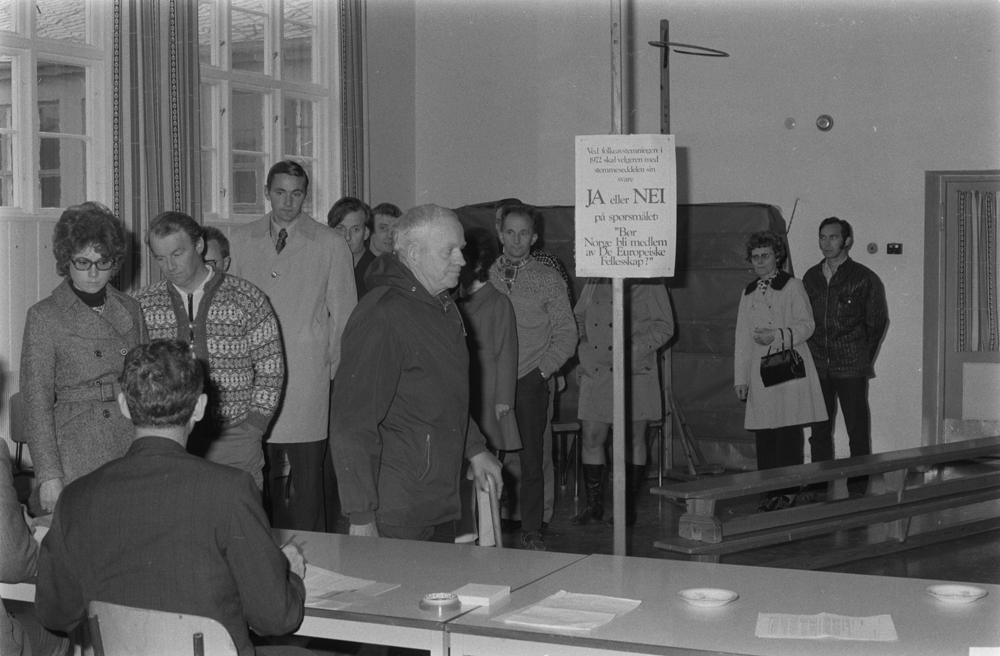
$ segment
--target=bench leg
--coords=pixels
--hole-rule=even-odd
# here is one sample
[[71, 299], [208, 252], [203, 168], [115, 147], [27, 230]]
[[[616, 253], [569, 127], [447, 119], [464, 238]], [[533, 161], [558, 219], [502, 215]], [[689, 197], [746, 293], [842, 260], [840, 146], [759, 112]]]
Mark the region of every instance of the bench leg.
[[849, 496], [847, 488], [847, 479], [836, 479], [828, 482], [828, 489], [827, 496], [828, 500], [836, 500], [845, 499]]
[[693, 554], [691, 557], [692, 562], [717, 563], [719, 562], [719, 555]]
[[715, 500], [693, 499], [686, 499], [687, 512], [679, 518], [678, 535], [683, 538], [713, 544], [722, 542], [722, 529], [721, 520], [714, 515], [715, 505]]

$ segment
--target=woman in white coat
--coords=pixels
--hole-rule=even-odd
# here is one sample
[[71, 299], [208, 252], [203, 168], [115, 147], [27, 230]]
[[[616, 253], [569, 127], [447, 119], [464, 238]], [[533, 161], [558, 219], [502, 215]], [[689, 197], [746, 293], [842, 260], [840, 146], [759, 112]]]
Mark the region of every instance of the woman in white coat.
[[[759, 277], [747, 286], [741, 295], [735, 337], [734, 385], [737, 396], [746, 403], [745, 428], [755, 433], [758, 471], [803, 463], [803, 424], [826, 420], [827, 416], [817, 372], [806, 343], [815, 326], [810, 303], [802, 282], [780, 269], [787, 255], [784, 243], [773, 231], [753, 233], [746, 243], [747, 258]], [[769, 387], [764, 386], [760, 372], [761, 357], [782, 348], [782, 344], [792, 346], [804, 362], [806, 375]], [[759, 511], [782, 509], [793, 505], [796, 489], [773, 490], [761, 503]]]

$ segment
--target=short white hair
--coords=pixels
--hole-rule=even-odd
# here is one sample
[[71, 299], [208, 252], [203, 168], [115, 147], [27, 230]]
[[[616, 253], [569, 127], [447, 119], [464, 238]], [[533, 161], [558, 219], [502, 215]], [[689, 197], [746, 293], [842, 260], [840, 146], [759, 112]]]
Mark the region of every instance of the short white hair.
[[458, 217], [452, 210], [433, 204], [425, 204], [408, 210], [400, 219], [393, 230], [394, 253], [398, 256], [404, 258], [407, 249], [412, 245], [416, 245], [417, 237], [439, 219], [453, 219], [457, 221]]

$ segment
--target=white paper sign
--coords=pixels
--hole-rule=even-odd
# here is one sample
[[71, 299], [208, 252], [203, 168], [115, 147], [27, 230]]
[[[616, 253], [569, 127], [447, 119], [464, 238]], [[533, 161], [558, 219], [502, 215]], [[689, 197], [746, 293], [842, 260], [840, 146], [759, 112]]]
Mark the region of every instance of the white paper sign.
[[674, 276], [676, 248], [676, 169], [674, 135], [596, 135], [576, 137], [576, 186], [575, 231], [576, 276], [588, 277], [645, 278]]

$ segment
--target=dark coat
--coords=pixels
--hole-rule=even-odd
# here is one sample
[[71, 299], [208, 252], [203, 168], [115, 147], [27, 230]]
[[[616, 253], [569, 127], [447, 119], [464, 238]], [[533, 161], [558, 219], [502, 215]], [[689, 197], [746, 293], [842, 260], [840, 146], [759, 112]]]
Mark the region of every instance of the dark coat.
[[[487, 438], [490, 447], [495, 450], [514, 451], [523, 448], [514, 412], [518, 357], [517, 328], [513, 308], [508, 298], [499, 292], [492, 284], [487, 283], [470, 296], [465, 297], [459, 301], [467, 332], [467, 344], [470, 355], [470, 415]], [[495, 409], [496, 404], [510, 405], [510, 411], [498, 421]]]
[[86, 306], [71, 289], [66, 279], [52, 294], [29, 309], [25, 326], [20, 367], [20, 386], [27, 440], [38, 483], [60, 478], [65, 484], [126, 453], [134, 433], [133, 425], [120, 412], [116, 399], [126, 354], [133, 348], [147, 340], [141, 309], [137, 302], [109, 285], [104, 310], [99, 314]]
[[331, 420], [330, 446], [337, 475], [342, 509], [356, 525], [376, 521], [396, 526], [419, 527], [433, 526], [459, 517], [459, 479], [463, 457], [470, 458], [486, 451], [485, 439], [469, 416], [469, 360], [462, 320], [457, 307], [446, 292], [434, 298], [394, 255], [380, 255], [370, 268], [366, 279], [374, 284], [354, 312], [345, 329], [342, 346], [344, 356], [334, 383], [331, 406], [344, 409]]
[[260, 635], [281, 635], [298, 629], [304, 614], [304, 587], [301, 579], [289, 570], [288, 562], [274, 541], [253, 480], [249, 473], [188, 454], [182, 445], [164, 437], [136, 437], [126, 456], [107, 464], [64, 489], [39, 555], [36, 607], [40, 619], [50, 630], [69, 631], [85, 618], [87, 602], [94, 599], [147, 609], [198, 615], [218, 620], [229, 632], [241, 656], [254, 655], [247, 624]]
[[888, 311], [884, 288], [878, 276], [868, 268], [848, 258], [840, 264], [828, 284], [822, 269], [823, 261], [808, 270], [803, 278], [803, 283], [810, 300], [816, 328], [808, 342], [820, 378], [866, 378], [874, 375], [873, 363], [880, 343], [888, 324]]

